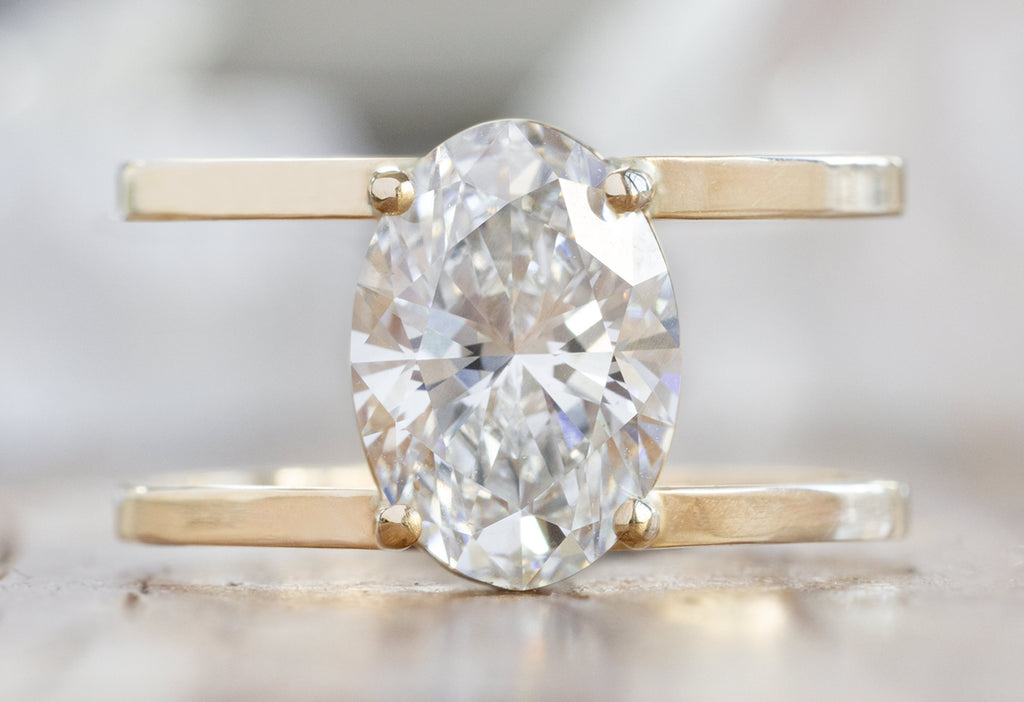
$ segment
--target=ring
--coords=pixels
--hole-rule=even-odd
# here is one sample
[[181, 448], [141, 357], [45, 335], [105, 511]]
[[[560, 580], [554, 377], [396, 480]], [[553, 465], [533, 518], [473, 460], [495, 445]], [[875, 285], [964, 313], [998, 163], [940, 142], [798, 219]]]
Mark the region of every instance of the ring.
[[357, 423], [369, 469], [282, 469], [263, 476], [215, 473], [127, 489], [118, 512], [121, 538], [149, 543], [393, 548], [418, 545], [448, 569], [471, 579], [514, 591], [541, 588], [574, 575], [615, 547], [638, 548], [715, 544], [890, 539], [904, 533], [907, 487], [899, 482], [828, 475], [746, 475], [704, 483], [682, 470], [672, 486], [658, 485], [676, 420], [682, 365], [675, 294], [651, 219], [831, 217], [899, 214], [902, 208], [902, 163], [888, 156], [658, 157], [606, 159], [562, 131], [528, 120], [498, 120], [465, 129], [421, 158], [359, 158], [131, 162], [121, 169], [121, 206], [128, 220], [379, 217], [357, 282], [350, 358]]

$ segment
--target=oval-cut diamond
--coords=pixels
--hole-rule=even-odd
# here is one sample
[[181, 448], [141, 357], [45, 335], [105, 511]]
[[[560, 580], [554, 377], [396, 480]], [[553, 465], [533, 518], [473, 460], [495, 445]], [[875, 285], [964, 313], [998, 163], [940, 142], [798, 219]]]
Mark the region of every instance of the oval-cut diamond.
[[443, 564], [471, 578], [518, 591], [548, 585], [580, 571], [614, 546], [613, 514], [622, 501], [644, 495], [652, 488], [669, 445], [677, 407], [680, 361], [676, 306], [663, 255], [647, 218], [638, 212], [617, 216], [605, 204], [600, 186], [611, 168], [591, 150], [557, 130], [532, 122], [510, 119], [478, 125], [451, 138], [418, 162], [412, 175], [416, 196], [412, 208], [402, 216], [383, 217], [372, 238], [357, 288], [351, 349], [353, 388], [359, 427], [369, 463], [388, 502], [414, 505], [423, 517], [422, 546]]

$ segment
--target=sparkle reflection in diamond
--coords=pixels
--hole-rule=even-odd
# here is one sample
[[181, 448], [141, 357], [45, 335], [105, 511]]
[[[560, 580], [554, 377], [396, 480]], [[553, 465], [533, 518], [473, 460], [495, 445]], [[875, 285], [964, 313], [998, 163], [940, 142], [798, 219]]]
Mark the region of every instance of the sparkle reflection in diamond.
[[617, 215], [604, 205], [600, 187], [610, 167], [591, 150], [557, 130], [530, 121], [506, 120], [475, 126], [451, 138], [418, 162], [411, 177], [417, 197], [407, 214], [382, 218], [371, 240], [357, 288], [351, 350], [353, 389], [358, 423], [368, 461], [387, 500], [416, 506], [423, 518], [422, 546], [443, 564], [471, 578], [516, 591], [542, 587], [579, 572], [614, 546], [613, 513], [624, 500], [645, 495], [654, 484], [670, 442], [677, 409], [680, 361], [676, 306], [664, 259], [649, 221], [640, 213]]

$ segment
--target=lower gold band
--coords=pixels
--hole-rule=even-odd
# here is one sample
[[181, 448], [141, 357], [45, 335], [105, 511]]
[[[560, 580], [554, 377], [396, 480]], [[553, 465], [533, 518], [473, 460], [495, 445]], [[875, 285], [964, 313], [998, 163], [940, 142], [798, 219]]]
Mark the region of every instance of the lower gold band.
[[[148, 543], [377, 549], [374, 533], [375, 515], [381, 504], [378, 490], [373, 486], [365, 466], [332, 469], [284, 468], [266, 474], [219, 472], [165, 479], [158, 485], [127, 487], [118, 511], [118, 533], [123, 539]], [[661, 527], [652, 548], [745, 543], [780, 543], [893, 539], [904, 535], [908, 487], [896, 481], [801, 473], [750, 469], [730, 472], [728, 480], [677, 481], [675, 486], [657, 487], [648, 497], [660, 513]], [[666, 470], [662, 481], [671, 483], [670, 475], [686, 472]]]

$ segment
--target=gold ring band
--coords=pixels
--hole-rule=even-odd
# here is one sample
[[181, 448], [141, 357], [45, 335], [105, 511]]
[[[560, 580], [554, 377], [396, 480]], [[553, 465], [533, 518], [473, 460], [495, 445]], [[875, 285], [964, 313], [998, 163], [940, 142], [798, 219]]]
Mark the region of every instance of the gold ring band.
[[903, 211], [903, 172], [901, 159], [885, 156], [646, 157], [607, 159], [567, 134], [539, 122], [512, 119], [477, 124], [453, 136], [421, 158], [361, 158], [135, 161], [120, 171], [121, 207], [129, 220], [378, 218], [356, 287], [350, 355], [356, 422], [370, 471], [283, 469], [270, 476], [210, 475], [127, 491], [118, 514], [123, 538], [153, 543], [402, 549], [417, 544], [447, 568], [472, 579], [513, 590], [542, 588], [577, 573], [612, 548], [658, 548], [714, 544], [873, 540], [899, 537], [904, 530], [906, 487], [897, 481], [752, 475], [711, 483], [659, 479], [671, 439], [680, 389], [681, 349], [674, 291], [651, 219], [798, 218], [891, 215]]
[[[118, 533], [122, 539], [154, 544], [299, 547], [376, 549], [375, 518], [382, 505], [380, 491], [371, 483], [365, 465], [342, 468], [283, 468], [265, 474], [228, 471], [165, 478], [152, 485], [126, 487], [118, 511]], [[908, 486], [897, 481], [838, 476], [814, 480], [811, 473], [754, 470], [732, 474], [727, 482], [687, 481], [676, 486], [656, 487], [648, 499], [658, 504], [661, 525], [657, 537], [646, 547], [659, 548], [721, 544], [883, 540], [900, 538], [905, 532]]]
[[[678, 219], [809, 218], [894, 215], [903, 211], [903, 161], [893, 156], [728, 156], [724, 157], [646, 157], [611, 160], [621, 166], [650, 174], [655, 185], [653, 198], [646, 211], [651, 218]], [[379, 216], [367, 199], [366, 186], [375, 172], [387, 169], [411, 170], [416, 158], [353, 158], [185, 160], [132, 161], [122, 168], [120, 176], [120, 202], [125, 219], [141, 221], [236, 219], [292, 219], [315, 218], [365, 219]]]

